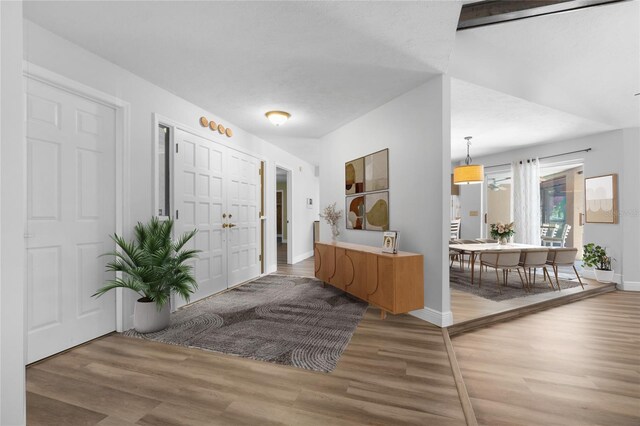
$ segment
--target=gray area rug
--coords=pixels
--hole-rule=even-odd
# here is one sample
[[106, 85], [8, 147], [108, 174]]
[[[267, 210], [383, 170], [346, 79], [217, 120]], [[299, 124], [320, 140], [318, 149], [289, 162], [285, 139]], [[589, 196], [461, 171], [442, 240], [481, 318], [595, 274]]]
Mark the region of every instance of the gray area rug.
[[[500, 301], [529, 296], [542, 293], [554, 291], [549, 286], [548, 281], [543, 281], [542, 273], [538, 271], [535, 286], [532, 285], [532, 291], [528, 292], [523, 289], [520, 279], [516, 271], [512, 271], [509, 275], [507, 286], [501, 284], [501, 294], [498, 287], [494, 268], [482, 272], [482, 287], [479, 289], [479, 268], [475, 267], [474, 278], [474, 286], [471, 285], [471, 274], [469, 269], [466, 265], [464, 271], [460, 271], [458, 264], [454, 262], [454, 266], [450, 270], [450, 288], [469, 293], [488, 299], [495, 301]], [[580, 285], [573, 274], [574, 280], [569, 280], [561, 278], [559, 279], [561, 289], [572, 288]], [[502, 283], [502, 271], [498, 272]], [[553, 272], [550, 268], [549, 270], [553, 277]], [[553, 280], [555, 287], [555, 276]], [[587, 283], [583, 282], [586, 288]]]
[[132, 329], [123, 334], [129, 336], [212, 351], [322, 372], [330, 372], [334, 370], [340, 357], [350, 340], [368, 305], [330, 286], [322, 287], [322, 282], [314, 278], [277, 275], [268, 275], [221, 294], [207, 298], [182, 308], [171, 314], [171, 324], [169, 328], [155, 333], [141, 334]]

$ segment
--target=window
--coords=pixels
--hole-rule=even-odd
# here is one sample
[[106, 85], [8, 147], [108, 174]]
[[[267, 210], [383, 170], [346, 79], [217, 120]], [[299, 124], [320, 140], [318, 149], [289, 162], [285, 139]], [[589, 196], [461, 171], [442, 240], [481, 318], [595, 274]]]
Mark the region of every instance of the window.
[[541, 200], [541, 215], [542, 223], [564, 225], [566, 221], [567, 193], [566, 188], [566, 176], [560, 177], [541, 182], [540, 186]]
[[157, 189], [157, 213], [159, 217], [169, 217], [170, 207], [170, 128], [159, 124], [158, 134], [157, 155]]

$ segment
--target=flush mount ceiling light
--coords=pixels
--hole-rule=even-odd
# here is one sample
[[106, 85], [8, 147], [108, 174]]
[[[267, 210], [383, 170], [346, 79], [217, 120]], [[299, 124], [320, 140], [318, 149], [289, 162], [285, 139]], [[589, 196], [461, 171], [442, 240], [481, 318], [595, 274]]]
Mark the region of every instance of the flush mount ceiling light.
[[287, 121], [291, 116], [288, 112], [282, 111], [269, 111], [265, 113], [265, 115], [269, 120], [270, 122], [276, 126], [279, 126], [287, 122]]
[[465, 161], [465, 165], [455, 167], [454, 172], [454, 184], [458, 185], [469, 184], [476, 184], [484, 182], [484, 169], [483, 165], [473, 165], [469, 152], [472, 136], [464, 137], [467, 142], [467, 155]]

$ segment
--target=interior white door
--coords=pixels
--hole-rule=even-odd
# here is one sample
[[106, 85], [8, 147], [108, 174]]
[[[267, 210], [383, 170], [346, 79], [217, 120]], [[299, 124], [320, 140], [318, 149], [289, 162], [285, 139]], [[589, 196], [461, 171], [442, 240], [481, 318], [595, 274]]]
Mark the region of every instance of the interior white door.
[[260, 275], [260, 262], [259, 258], [261, 242], [260, 237], [260, 169], [260, 161], [253, 157], [230, 149], [228, 153], [228, 205], [229, 217], [228, 238], [229, 272], [228, 286], [236, 285]]
[[[259, 216], [260, 190], [260, 161], [252, 156], [241, 153], [206, 139], [181, 130], [175, 130], [176, 156], [174, 167], [175, 230], [178, 235], [198, 228], [198, 232], [192, 246], [201, 251], [193, 265], [199, 289], [192, 295], [191, 301], [198, 300], [260, 275], [260, 220]], [[174, 300], [174, 307], [185, 305], [183, 300]]]
[[[227, 267], [226, 230], [222, 225], [227, 222], [223, 216], [226, 202], [226, 148], [213, 143], [208, 140], [180, 130], [175, 130], [174, 141], [177, 146], [176, 159], [174, 163], [175, 176], [174, 185], [174, 197], [176, 205], [175, 224], [176, 236], [197, 228], [198, 232], [190, 245], [201, 251], [193, 264], [198, 287], [191, 300], [197, 300], [227, 288]], [[176, 298], [173, 306], [178, 307], [186, 303], [180, 298]]]
[[33, 362], [115, 330], [115, 293], [111, 292], [97, 299], [90, 296], [114, 274], [105, 272], [106, 258], [98, 256], [115, 248], [109, 236], [115, 229], [115, 110], [109, 107], [32, 79], [26, 79], [27, 167], [27, 220], [25, 233], [26, 251], [28, 362]]

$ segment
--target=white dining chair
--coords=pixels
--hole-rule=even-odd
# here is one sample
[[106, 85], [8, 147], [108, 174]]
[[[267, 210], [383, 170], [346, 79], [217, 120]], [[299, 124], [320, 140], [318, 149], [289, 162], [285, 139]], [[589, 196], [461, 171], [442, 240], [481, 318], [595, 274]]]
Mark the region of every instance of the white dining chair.
[[483, 266], [495, 269], [498, 289], [500, 293], [502, 293], [500, 280], [498, 270], [502, 271], [504, 285], [507, 286], [508, 276], [508, 272], [511, 270], [517, 270], [523, 287], [526, 291], [526, 285], [523, 279], [521, 272], [522, 267], [519, 265], [521, 250], [488, 250], [480, 253], [480, 264], [479, 287], [481, 287], [482, 281], [482, 274]]
[[582, 281], [575, 266], [575, 260], [577, 256], [578, 248], [549, 248], [546, 265], [552, 267], [556, 279], [556, 283], [559, 291], [561, 289], [558, 277], [558, 266], [571, 266], [583, 290], [584, 286]]
[[[530, 249], [522, 250], [519, 263], [525, 273], [525, 280], [530, 290], [535, 288], [536, 273], [538, 267], [543, 270], [543, 278], [545, 282], [548, 276], [549, 279], [549, 284], [553, 290], [555, 289], [550, 276], [546, 268], [549, 249], [547, 248], [538, 248], [534, 249]], [[531, 277], [533, 268], [533, 278]]]

